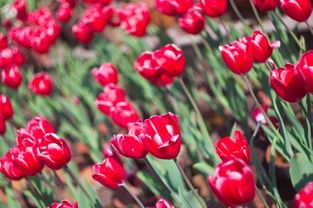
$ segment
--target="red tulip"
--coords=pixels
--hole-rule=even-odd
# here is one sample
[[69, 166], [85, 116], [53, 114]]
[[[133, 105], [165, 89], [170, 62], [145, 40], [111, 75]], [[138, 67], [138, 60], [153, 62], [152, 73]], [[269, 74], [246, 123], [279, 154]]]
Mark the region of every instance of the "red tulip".
[[129, 129], [129, 133], [126, 135], [119, 134], [114, 136], [111, 140], [111, 143], [114, 148], [121, 154], [127, 157], [137, 159], [145, 157], [147, 153], [145, 149], [144, 145], [140, 137], [140, 132], [142, 129], [142, 123], [140, 122], [136, 122], [131, 125]]
[[17, 48], [15, 47], [10, 48], [12, 49], [13, 57], [14, 55], [13, 60], [14, 64], [18, 65], [19, 66], [23, 65], [24, 63], [24, 56], [22, 52]]
[[48, 119], [43, 116], [37, 116], [35, 117], [27, 123], [26, 132], [38, 139], [40, 138], [44, 138], [45, 135], [49, 133], [55, 133], [54, 129], [52, 125]]
[[256, 30], [257, 31], [254, 31], [252, 36], [251, 37], [247, 37], [246, 39], [251, 48], [254, 61], [260, 63], [267, 61], [267, 59], [271, 57], [274, 48], [275, 49], [276, 49], [280, 47], [280, 41], [269, 42], [265, 35], [260, 31]]
[[70, 150], [66, 141], [57, 135], [53, 133], [50, 133], [45, 135], [43, 139], [38, 140], [38, 143], [36, 144], [38, 156], [42, 163], [46, 165], [50, 168], [54, 170], [56, 170], [60, 169], [68, 163], [71, 159], [71, 154]]
[[203, 29], [205, 24], [205, 20], [203, 15], [202, 13], [202, 9], [197, 6], [194, 6], [189, 9], [185, 15], [178, 19], [179, 23], [179, 24], [182, 29], [186, 32], [192, 34], [199, 34]]
[[78, 22], [78, 23], [73, 25], [72, 28], [72, 32], [75, 37], [78, 41], [82, 43], [87, 44], [93, 39], [94, 35], [94, 34], [89, 25], [84, 22]]
[[59, 202], [54, 203], [49, 206], [49, 208], [78, 208], [78, 204], [79, 203], [75, 202], [73, 204], [70, 202], [66, 200], [62, 200], [59, 204]]
[[251, 70], [253, 66], [253, 56], [252, 52], [251, 47], [245, 43], [241, 41], [236, 41], [231, 44], [219, 47], [223, 60], [227, 67], [234, 73], [239, 75], [244, 74], [245, 74]]
[[[264, 116], [259, 108], [255, 107], [252, 111], [252, 116], [254, 120], [258, 123], [262, 124], [263, 125], [267, 125], [268, 127], [268, 123]], [[269, 120], [270, 120], [275, 127], [278, 127], [279, 125], [279, 121], [277, 117], [268, 115]], [[268, 106], [264, 105], [261, 105], [262, 108], [265, 113], [267, 113], [268, 109]]]
[[44, 96], [50, 96], [52, 92], [53, 85], [52, 80], [49, 74], [44, 72], [42, 72], [34, 75], [28, 85], [29, 88], [33, 93], [38, 94]]
[[0, 51], [0, 67], [3, 68], [8, 66], [14, 64], [14, 56], [13, 52], [11, 48], [5, 48]]
[[296, 66], [297, 71], [298, 71], [300, 76], [302, 79], [302, 84], [306, 89], [308, 92], [313, 93], [313, 60], [312, 62], [313, 54], [313, 50], [312, 50], [303, 54], [300, 59]]
[[172, 1], [164, 0], [155, 0], [155, 5], [159, 12], [160, 12], [167, 15], [175, 16], [179, 16], [185, 14], [189, 8], [193, 5], [193, 1], [191, 0], [170, 0]]
[[0, 50], [1, 50], [8, 47], [8, 42], [7, 38], [4, 34], [0, 33]]
[[3, 174], [8, 178], [12, 180], [19, 180], [26, 176], [25, 175], [13, 162], [12, 158], [13, 156], [11, 152], [9, 151], [1, 158], [0, 162], [0, 166], [2, 174]]
[[111, 113], [114, 109], [117, 104], [117, 103], [122, 102], [126, 100], [125, 95], [125, 93], [123, 89], [119, 87], [114, 84], [108, 84], [108, 85], [104, 87], [104, 92], [99, 94], [95, 103], [97, 107], [100, 111], [106, 115], [110, 115]]
[[72, 15], [72, 6], [71, 8], [70, 4], [66, 3], [61, 3], [61, 4], [57, 10], [56, 13], [56, 18], [61, 21], [63, 22], [67, 22], [71, 19]]
[[22, 75], [18, 66], [16, 65], [10, 65], [8, 66], [2, 70], [1, 74], [2, 82], [5, 85], [11, 88], [16, 89], [19, 87], [22, 82]]
[[116, 104], [111, 112], [110, 116], [114, 121], [116, 123], [120, 126], [124, 128], [127, 128], [129, 124], [135, 122], [139, 120], [140, 118], [137, 111], [136, 110], [128, 101], [124, 101]]
[[163, 198], [160, 199], [156, 202], [155, 207], [146, 207], [149, 208], [175, 208], [169, 201]]
[[108, 157], [101, 163], [94, 164], [92, 168], [93, 168], [93, 176], [92, 174], [93, 179], [97, 181], [103, 185], [113, 189], [117, 188], [122, 184], [124, 179], [126, 178], [126, 173], [123, 166], [119, 160], [118, 160], [114, 157]]
[[143, 122], [142, 132], [142, 140], [144, 144], [147, 151], [154, 156], [160, 159], [172, 159], [176, 158], [180, 150], [181, 144], [181, 134], [177, 116], [171, 113], [167, 113], [169, 114], [165, 114], [158, 116], [153, 116]]
[[12, 2], [12, 7], [16, 10], [17, 14], [16, 16], [19, 20], [23, 21], [27, 20], [27, 9], [26, 0], [14, 0], [16, 1]]
[[108, 6], [105, 6], [101, 4], [93, 4], [88, 8], [86, 9], [84, 13], [82, 19], [81, 17], [80, 21], [83, 22], [89, 26], [93, 33], [94, 32], [102, 32], [103, 30], [109, 22], [113, 15], [113, 11], [112, 7]]
[[69, 4], [71, 8], [74, 8], [76, 4], [76, 0], [59, 0], [57, 1], [61, 4], [65, 4], [63, 3]]
[[35, 144], [38, 140], [39, 139], [35, 137], [25, 130], [25, 129], [22, 128], [16, 131], [16, 138], [17, 146], [21, 145], [24, 146], [31, 146]]
[[3, 135], [6, 131], [6, 121], [2, 114], [0, 114], [0, 135]]
[[235, 158], [241, 159], [247, 163], [248, 165], [250, 162], [250, 152], [249, 145], [246, 138], [245, 137], [241, 131], [235, 131], [234, 136], [233, 138], [227, 137], [222, 138], [217, 142], [216, 147], [216, 151], [220, 158], [224, 161]]
[[212, 17], [219, 17], [225, 14], [227, 10], [227, 0], [200, 0], [200, 5], [202, 6], [203, 10], [207, 16]]
[[104, 63], [98, 68], [96, 68], [96, 67], [92, 69], [92, 73], [93, 77], [97, 82], [103, 86], [105, 86], [111, 83], [116, 84], [117, 84], [118, 80], [118, 71], [115, 66], [111, 63]]
[[12, 105], [9, 97], [3, 94], [0, 94], [0, 113], [6, 121], [7, 120], [8, 120], [12, 118], [14, 113]]
[[259, 9], [264, 12], [270, 11], [275, 9], [278, 5], [278, 1], [280, 0], [253, 0], [254, 5]]
[[286, 64], [284, 68], [278, 68], [271, 71], [270, 76], [270, 83], [273, 88], [280, 97], [288, 102], [296, 102], [300, 100], [305, 96], [307, 92], [304, 87], [301, 78], [299, 74], [295, 68], [295, 65], [290, 64]]
[[312, 5], [310, 0], [280, 0], [280, 6], [283, 12], [291, 18], [297, 21], [302, 22], [306, 21], [310, 16], [312, 12]]
[[295, 207], [298, 208], [313, 208], [313, 182], [308, 182], [305, 187], [298, 192], [295, 197]]
[[229, 207], [235, 207], [240, 206], [249, 202], [254, 199], [255, 193], [255, 182], [253, 174], [249, 166], [245, 164], [242, 160], [238, 159], [231, 159], [233, 160], [224, 161], [217, 165], [214, 172], [214, 176], [208, 176], [208, 182], [213, 192], [222, 203]]

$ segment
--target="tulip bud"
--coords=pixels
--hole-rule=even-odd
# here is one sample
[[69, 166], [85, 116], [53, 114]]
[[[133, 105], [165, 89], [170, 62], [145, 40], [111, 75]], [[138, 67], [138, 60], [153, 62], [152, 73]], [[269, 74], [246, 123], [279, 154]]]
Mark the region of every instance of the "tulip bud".
[[6, 121], [3, 116], [4, 115], [0, 114], [0, 135], [3, 135], [6, 131]]
[[2, 174], [6, 176], [8, 178], [12, 180], [19, 180], [26, 176], [25, 175], [13, 162], [12, 158], [13, 156], [11, 152], [9, 151], [1, 158], [0, 163], [1, 170]]
[[6, 120], [8, 120], [12, 118], [14, 113], [12, 105], [9, 97], [3, 94], [0, 94], [0, 114], [2, 114], [3, 118]]
[[9, 65], [3, 69], [1, 73], [2, 83], [7, 86], [11, 88], [16, 89], [19, 87], [22, 82], [22, 75], [18, 66], [16, 65]]
[[313, 93], [313, 71], [311, 70], [313, 66], [313, 60], [312, 62], [313, 54], [313, 50], [312, 50], [303, 54], [300, 59], [296, 66], [296, 70], [298, 71], [300, 76], [302, 80], [303, 85], [306, 89], [308, 92]]
[[270, 76], [270, 83], [271, 85], [275, 91], [280, 97], [288, 102], [296, 102], [300, 100], [305, 96], [307, 92], [304, 87], [301, 78], [294, 65], [292, 64], [287, 64], [286, 63], [285, 68], [278, 68], [271, 71]]
[[296, 194], [294, 203], [296, 208], [312, 208], [313, 206], [313, 182], [308, 182], [305, 187], [302, 189]]
[[243, 205], [249, 202], [254, 199], [255, 193], [255, 182], [253, 174], [251, 170], [242, 160], [238, 159], [231, 159], [233, 160], [224, 161], [218, 164], [214, 171], [214, 175], [208, 177], [208, 182], [213, 192], [222, 203], [229, 207], [235, 207]]
[[69, 148], [68, 145], [65, 140], [61, 138], [57, 135], [53, 133], [49, 133], [45, 135], [43, 139], [38, 140], [38, 143], [36, 144], [38, 156], [42, 163], [46, 165], [50, 168], [54, 170], [56, 170], [60, 169], [68, 163], [71, 159], [71, 153]]
[[193, 5], [193, 1], [191, 0], [170, 0], [172, 1], [164, 0], [155, 0], [155, 5], [158, 11], [164, 14], [172, 16], [179, 16], [185, 14], [189, 8]]
[[278, 0], [253, 0], [254, 5], [259, 9], [264, 12], [270, 11], [275, 9], [278, 5]]
[[169, 201], [163, 198], [160, 199], [156, 202], [155, 207], [146, 207], [149, 208], [175, 208]]
[[49, 208], [78, 208], [78, 204], [79, 203], [75, 202], [73, 204], [70, 202], [66, 200], [62, 200], [59, 204], [59, 202], [54, 203], [49, 206]]
[[283, 12], [291, 18], [297, 21], [302, 22], [306, 21], [310, 16], [312, 12], [312, 5], [310, 0], [280, 0], [280, 6]]
[[125, 101], [117, 103], [110, 115], [114, 122], [120, 126], [124, 128], [127, 128], [129, 124], [135, 122], [139, 120], [140, 118], [137, 111], [136, 110], [129, 102]]
[[192, 34], [199, 34], [203, 29], [205, 24], [205, 20], [203, 15], [202, 13], [202, 9], [195, 6], [191, 8], [190, 8], [185, 15], [178, 20], [179, 22], [180, 27], [186, 32]]
[[33, 136], [38, 139], [39, 138], [44, 138], [45, 135], [49, 133], [53, 133], [55, 132], [53, 127], [49, 120], [43, 116], [40, 115], [35, 117], [27, 123], [26, 131], [30, 133]]
[[225, 14], [227, 10], [227, 0], [200, 0], [200, 4], [203, 10], [207, 16], [215, 18], [215, 17], [219, 17]]
[[44, 96], [50, 96], [52, 92], [53, 85], [52, 80], [49, 74], [44, 72], [40, 73], [35, 74], [28, 85], [29, 88], [33, 93], [38, 94]]
[[247, 163], [248, 165], [250, 162], [250, 152], [249, 145], [245, 137], [241, 131], [235, 131], [234, 136], [233, 138], [227, 137], [222, 138], [217, 142], [216, 147], [216, 151], [220, 158], [224, 161], [235, 158], [241, 159]]
[[111, 83], [116, 84], [117, 84], [118, 80], [118, 71], [115, 66], [111, 63], [104, 63], [98, 68], [96, 68], [96, 67], [92, 69], [92, 73], [93, 77], [97, 82], [103, 86], [105, 86]]

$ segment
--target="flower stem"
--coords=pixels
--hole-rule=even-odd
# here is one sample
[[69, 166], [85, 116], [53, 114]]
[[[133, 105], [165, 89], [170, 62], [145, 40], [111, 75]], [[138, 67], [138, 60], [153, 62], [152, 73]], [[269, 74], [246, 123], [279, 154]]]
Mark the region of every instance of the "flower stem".
[[245, 32], [245, 33], [249, 33], [248, 32], [246, 28], [249, 28], [245, 21], [245, 20], [239, 10], [235, 2], [233, 1], [235, 0], [229, 0], [231, 5], [231, 6], [239, 19], [244, 26]]
[[122, 185], [128, 192], [133, 198], [141, 208], [145, 208], [145, 207], [141, 201], [132, 191], [129, 185], [125, 183], [122, 184]]
[[305, 21], [305, 23], [309, 30], [312, 35], [313, 35], [313, 30], [308, 21]]
[[257, 187], [255, 187], [256, 189], [257, 194], [261, 200], [265, 207], [265, 208], [269, 208], [268, 204], [267, 204], [266, 200], [260, 191]]
[[253, 0], [249, 0], [251, 6], [254, 14], [257, 20], [257, 21], [261, 28], [264, 33], [266, 33], [266, 32], [261, 19], [259, 14], [253, 2], [251, 1]]
[[222, 17], [219, 17], [220, 22], [222, 26], [226, 33], [226, 37], [229, 39], [227, 40], [231, 42], [232, 40], [231, 35], [229, 29], [225, 23]]

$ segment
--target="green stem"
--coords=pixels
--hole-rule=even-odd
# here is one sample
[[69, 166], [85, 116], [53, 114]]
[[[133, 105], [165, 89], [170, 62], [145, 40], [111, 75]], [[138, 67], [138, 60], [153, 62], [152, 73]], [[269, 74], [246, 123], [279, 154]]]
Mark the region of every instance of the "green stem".
[[199, 48], [198, 44], [194, 42], [192, 42], [192, 46], [194, 51], [196, 55], [199, 59], [203, 60], [204, 58], [202, 54], [200, 49]]
[[220, 22], [222, 26], [226, 33], [226, 37], [227, 37], [229, 42], [233, 41], [232, 40], [232, 39], [229, 29], [225, 23], [222, 17], [219, 17]]
[[313, 30], [308, 21], [305, 21], [305, 23], [309, 30], [312, 35], [313, 35]]
[[245, 20], [239, 10], [235, 2], [233, 1], [235, 0], [229, 0], [232, 7], [240, 21], [244, 26], [245, 32], [246, 34], [250, 32], [246, 29], [249, 28], [245, 21]]
[[261, 19], [257, 10], [252, 0], [249, 0], [251, 6], [254, 14], [257, 20], [257, 21], [261, 28], [264, 33], [266, 34], [266, 32]]
[[[309, 95], [308, 93], [306, 102], [307, 106], [308, 118], [310, 126], [311, 127], [312, 121], [312, 113], [311, 108], [310, 93]], [[310, 129], [310, 133], [308, 139], [309, 148], [312, 149], [312, 143], [311, 132], [311, 128]]]
[[134, 194], [128, 184], [124, 183], [122, 185], [128, 192], [133, 198], [141, 208], [145, 208], [145, 207], [138, 197]]

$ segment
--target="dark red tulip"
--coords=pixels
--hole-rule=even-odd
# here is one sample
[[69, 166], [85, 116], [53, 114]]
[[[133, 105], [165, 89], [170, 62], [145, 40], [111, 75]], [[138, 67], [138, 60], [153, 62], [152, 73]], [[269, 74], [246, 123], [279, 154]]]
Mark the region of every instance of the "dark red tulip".
[[270, 58], [274, 49], [276, 49], [280, 47], [280, 41], [269, 42], [265, 35], [260, 31], [256, 30], [257, 31], [254, 31], [252, 36], [251, 37], [247, 37], [246, 39], [251, 48], [254, 61], [259, 63], [266, 62], [268, 58]]
[[224, 161], [235, 158], [241, 159], [247, 163], [248, 165], [250, 162], [250, 152], [249, 145], [246, 138], [245, 137], [241, 131], [235, 131], [233, 138], [229, 137], [226, 137], [222, 138], [217, 142], [216, 147], [216, 151], [220, 158]]
[[24, 63], [24, 56], [22, 52], [17, 48], [15, 47], [10, 48], [12, 49], [12, 51], [14, 58], [13, 57], [14, 64], [18, 65], [19, 66], [23, 65]]
[[50, 205], [49, 208], [78, 208], [78, 203], [76, 202], [72, 203], [66, 200], [62, 200], [61, 202], [57, 202]]
[[191, 0], [170, 0], [172, 1], [164, 0], [155, 0], [155, 5], [159, 12], [160, 12], [167, 15], [175, 16], [179, 16], [185, 14], [189, 8], [193, 5], [193, 1]]
[[294, 203], [296, 208], [313, 208], [313, 182], [308, 182], [305, 187], [298, 192], [295, 197]]
[[278, 5], [278, 1], [280, 0], [253, 0], [254, 5], [259, 9], [264, 12], [270, 11], [274, 10]]
[[0, 161], [0, 166], [2, 174], [6, 176], [8, 178], [12, 180], [19, 180], [26, 176], [13, 162], [13, 156], [11, 152], [9, 151], [3, 156], [2, 157]]
[[138, 121], [140, 118], [138, 113], [134, 107], [133, 108], [132, 104], [127, 101], [117, 103], [114, 107], [112, 111], [111, 109], [111, 113], [110, 115], [114, 122], [120, 126], [124, 128], [128, 128], [128, 125], [131, 123]]
[[255, 193], [255, 182], [253, 174], [249, 166], [245, 164], [243, 160], [237, 159], [231, 159], [233, 160], [224, 161], [218, 164], [214, 171], [214, 175], [208, 177], [208, 182], [213, 192], [222, 203], [229, 207], [235, 207], [243, 205], [249, 202], [254, 199]]
[[12, 118], [14, 114], [14, 111], [9, 97], [3, 94], [0, 94], [0, 113], [6, 121], [7, 120], [8, 120]]
[[[252, 111], [252, 116], [253, 118], [256, 122], [261, 124], [264, 125], [268, 126], [268, 123], [261, 111], [258, 107], [255, 107]], [[277, 127], [279, 126], [279, 121], [277, 117], [268, 115], [268, 117], [274, 126]], [[269, 107], [265, 105], [261, 105], [262, 108], [265, 113], [267, 113]]]
[[85, 22], [80, 22], [72, 26], [72, 32], [76, 39], [80, 42], [86, 44], [90, 42], [93, 39], [94, 35], [94, 34], [89, 25], [84, 23]]
[[1, 50], [8, 47], [8, 42], [7, 38], [4, 34], [0, 33], [0, 50]]
[[178, 19], [179, 23], [179, 24], [182, 29], [186, 32], [192, 34], [198, 34], [203, 30], [205, 23], [205, 19], [202, 13], [202, 9], [200, 7], [196, 6], [194, 6], [189, 9], [185, 15]]
[[25, 21], [26, 20], [28, 15], [27, 13], [27, 9], [26, 0], [14, 0], [16, 1], [12, 2], [12, 6], [15, 10], [17, 12], [16, 17], [22, 21]]
[[71, 8], [70, 4], [66, 3], [61, 3], [57, 11], [56, 12], [56, 18], [61, 21], [63, 22], [67, 22], [71, 19], [72, 15], [72, 6]]
[[200, 4], [203, 10], [207, 16], [212, 17], [219, 17], [225, 14], [227, 10], [227, 0], [200, 0]]
[[167, 113], [169, 114], [165, 114], [158, 116], [153, 116], [143, 122], [142, 132], [142, 140], [144, 144], [147, 151], [154, 156], [160, 159], [175, 159], [180, 151], [181, 143], [181, 134], [177, 116], [171, 113]]
[[115, 66], [111, 63], [104, 63], [98, 68], [96, 67], [92, 69], [92, 73], [93, 77], [97, 82], [103, 86], [105, 86], [111, 83], [116, 84], [117, 84], [118, 80], [118, 71]]
[[229, 69], [234, 73], [240, 75], [245, 74], [251, 70], [253, 66], [253, 56], [251, 48], [247, 44], [242, 41], [236, 41], [228, 45], [220, 46], [219, 49], [221, 53], [224, 62]]
[[0, 135], [3, 135], [6, 131], [6, 121], [2, 114], [0, 114]]
[[111, 113], [114, 109], [117, 104], [117, 103], [122, 102], [126, 100], [125, 95], [125, 93], [123, 89], [119, 87], [114, 84], [108, 84], [108, 85], [104, 87], [104, 92], [99, 94], [95, 103], [97, 107], [100, 111], [106, 115], [110, 115]]
[[26, 131], [30, 134], [36, 138], [44, 138], [45, 135], [49, 133], [55, 133], [54, 129], [52, 125], [48, 119], [43, 116], [36, 116], [27, 123]]
[[126, 135], [119, 134], [114, 136], [111, 140], [111, 143], [114, 148], [121, 154], [127, 157], [137, 159], [142, 158], [146, 156], [147, 152], [145, 149], [144, 145], [140, 137], [140, 132], [142, 129], [142, 123], [140, 122], [134, 122], [129, 128], [129, 133]]
[[297, 71], [299, 72], [300, 76], [302, 79], [302, 84], [306, 89], [308, 92], [313, 93], [313, 60], [312, 62], [313, 54], [313, 50], [312, 50], [303, 54], [300, 59], [296, 66]]
[[16, 89], [19, 87], [22, 82], [22, 75], [18, 66], [16, 65], [10, 65], [6, 67], [1, 71], [1, 75], [2, 83], [7, 86], [11, 88]]
[[64, 139], [53, 133], [50, 133], [45, 135], [43, 139], [38, 140], [38, 143], [36, 144], [38, 156], [42, 163], [46, 165], [50, 168], [54, 170], [56, 170], [60, 169], [66, 165], [71, 159], [71, 153], [68, 145]]
[[160, 199], [156, 202], [155, 207], [146, 207], [149, 208], [175, 208], [169, 201], [163, 198]]
[[306, 21], [310, 16], [312, 12], [312, 5], [310, 0], [280, 0], [280, 6], [283, 12], [291, 18], [297, 21], [302, 22]]
[[38, 94], [44, 96], [50, 96], [52, 92], [53, 85], [52, 80], [49, 74], [44, 72], [39, 73], [35, 74], [34, 74], [31, 80], [28, 85], [29, 88], [33, 93]]
[[307, 92], [304, 87], [303, 84], [302, 80], [299, 74], [295, 68], [295, 65], [291, 64], [287, 64], [286, 63], [285, 68], [278, 68], [271, 71], [270, 76], [270, 83], [273, 88], [275, 91], [280, 97], [288, 102], [295, 102], [299, 101], [305, 96]]
[[108, 157], [101, 163], [94, 164], [92, 168], [93, 168], [93, 176], [92, 174], [93, 179], [105, 186], [113, 189], [118, 188], [123, 182], [126, 177], [126, 173], [123, 166], [119, 160], [118, 160], [114, 157]]

